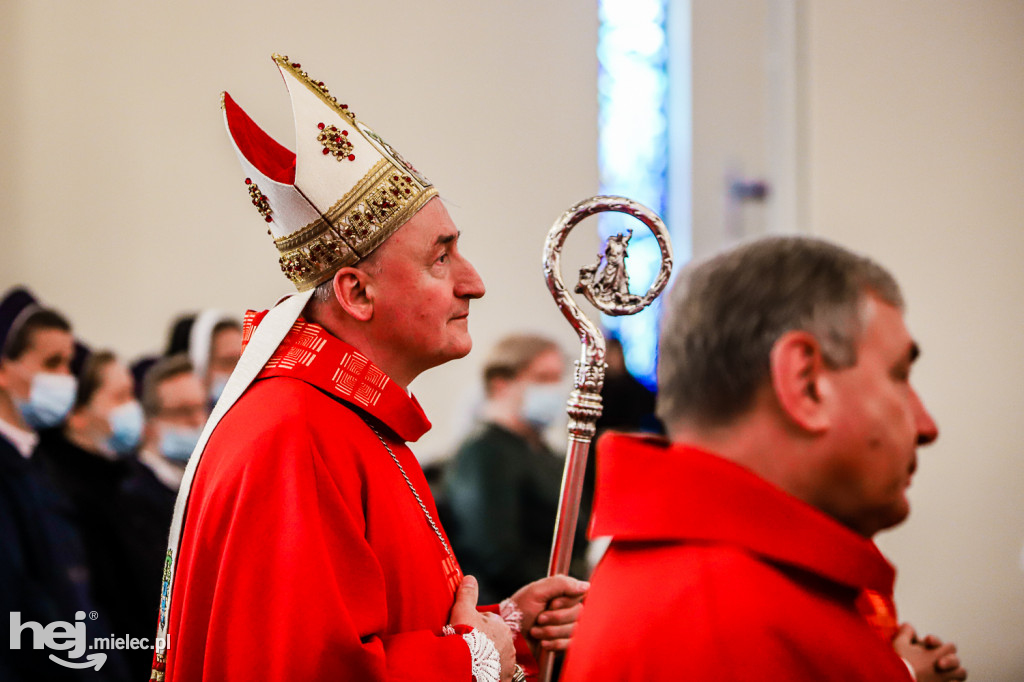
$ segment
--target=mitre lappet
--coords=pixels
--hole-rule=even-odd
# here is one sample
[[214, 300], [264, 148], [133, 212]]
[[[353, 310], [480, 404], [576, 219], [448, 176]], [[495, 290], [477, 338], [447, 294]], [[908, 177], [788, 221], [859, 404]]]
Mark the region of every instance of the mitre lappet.
[[340, 103], [320, 81], [316, 81], [286, 56], [273, 55], [291, 96], [295, 128], [295, 153], [285, 148], [257, 126], [227, 93], [223, 93], [223, 110], [227, 129], [245, 173], [245, 183], [253, 205], [264, 220], [279, 252], [281, 269], [300, 291], [306, 291], [332, 276], [340, 268], [352, 265], [370, 253], [437, 193], [433, 185], [371, 129], [358, 119], [348, 105]]

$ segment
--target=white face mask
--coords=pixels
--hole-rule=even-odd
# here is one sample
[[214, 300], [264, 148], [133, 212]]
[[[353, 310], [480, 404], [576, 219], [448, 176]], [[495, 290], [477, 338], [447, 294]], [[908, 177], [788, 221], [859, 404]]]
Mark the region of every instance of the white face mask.
[[119, 456], [124, 456], [132, 452], [140, 442], [144, 423], [144, 416], [140, 404], [136, 401], [130, 401], [113, 410], [110, 414], [108, 420], [111, 427], [111, 434], [106, 442], [106, 446]]
[[161, 428], [162, 432], [159, 448], [162, 454], [169, 459], [180, 462], [187, 462], [201, 437], [202, 427], [189, 427], [166, 425]]
[[525, 420], [539, 430], [543, 430], [555, 422], [566, 409], [567, 395], [564, 387], [560, 384], [548, 384], [530, 383], [525, 388], [520, 413]]
[[77, 382], [74, 376], [66, 374], [58, 374], [46, 372], [37, 372], [32, 379], [29, 400], [25, 402], [19, 402], [18, 406], [27, 424], [35, 430], [56, 426], [63, 421], [73, 406], [77, 390]]

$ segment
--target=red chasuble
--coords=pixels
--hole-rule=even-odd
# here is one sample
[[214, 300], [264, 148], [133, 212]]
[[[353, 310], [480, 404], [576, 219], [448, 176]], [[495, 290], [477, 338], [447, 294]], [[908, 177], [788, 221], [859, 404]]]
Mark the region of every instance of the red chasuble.
[[591, 579], [592, 586], [568, 656], [563, 682], [646, 681], [651, 680], [820, 682], [825, 681], [908, 681], [908, 670], [890, 645], [858, 609], [859, 596], [870, 590], [877, 607], [890, 605], [895, 572], [873, 544], [814, 508], [776, 488], [739, 465], [698, 449], [649, 439], [610, 434], [598, 446], [598, 480], [590, 536], [613, 536], [615, 540]]
[[[298, 321], [260, 375], [218, 425], [207, 446], [196, 475], [187, 509], [170, 612], [167, 682], [363, 680], [470, 681], [471, 656], [462, 636], [441, 636], [462, 573], [409, 488], [412, 484], [443, 537], [427, 482], [406, 441], [417, 439], [431, 427], [418, 403], [359, 352], [314, 325]], [[404, 469], [406, 480], [381, 437]]]

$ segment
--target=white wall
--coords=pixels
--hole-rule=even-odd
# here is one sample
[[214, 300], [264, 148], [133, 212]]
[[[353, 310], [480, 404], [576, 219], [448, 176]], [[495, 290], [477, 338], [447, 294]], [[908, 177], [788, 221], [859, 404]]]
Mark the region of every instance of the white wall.
[[[903, 618], [958, 643], [973, 680], [1024, 680], [1024, 431], [1020, 414], [1024, 401], [1024, 3], [1013, 0], [859, 0], [855, 2], [816, 2], [809, 0], [693, 0], [694, 253], [701, 256], [740, 236], [796, 230], [817, 234], [873, 256], [894, 271], [909, 301], [908, 324], [924, 349], [913, 379], [940, 426], [940, 441], [923, 451], [911, 493], [912, 515], [905, 525], [880, 537], [880, 545], [898, 567], [897, 602]], [[724, 197], [725, 177], [735, 168], [764, 177], [777, 192], [763, 205], [747, 205], [730, 214]], [[779, 162], [779, 154], [795, 160], [793, 167]], [[777, 207], [795, 196], [796, 206]], [[778, 94], [791, 83], [789, 99]]]
[[[0, 165], [2, 230], [0, 288], [25, 281], [48, 303], [70, 315], [80, 337], [97, 346], [111, 346], [127, 356], [162, 348], [170, 320], [176, 313], [210, 306], [233, 311], [268, 307], [289, 289], [262, 220], [253, 210], [221, 121], [218, 94], [226, 88], [268, 132], [290, 146], [294, 137], [288, 96], [269, 54], [277, 50], [298, 60], [437, 184], [463, 234], [462, 248], [482, 273], [489, 293], [472, 307], [471, 326], [477, 346], [470, 358], [427, 374], [413, 385], [437, 427], [418, 448], [426, 457], [450, 448], [452, 387], [473, 384], [479, 357], [501, 334], [525, 327], [547, 331], [570, 347], [576, 340], [547, 293], [539, 265], [545, 232], [566, 207], [599, 191], [596, 161], [596, 11], [589, 1], [483, 3], [467, 0], [446, 3], [228, 2], [172, 2], [18, 0], [0, 3], [0, 45], [6, 66], [0, 74]], [[569, 244], [588, 260], [596, 251], [596, 225], [577, 228], [595, 235]]]

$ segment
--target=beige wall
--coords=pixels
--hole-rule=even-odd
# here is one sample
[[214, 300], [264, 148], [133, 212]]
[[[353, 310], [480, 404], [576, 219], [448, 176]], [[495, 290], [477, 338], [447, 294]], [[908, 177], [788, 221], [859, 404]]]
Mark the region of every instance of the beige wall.
[[[129, 357], [162, 347], [170, 318], [178, 312], [213, 306], [232, 311], [268, 307], [291, 286], [278, 271], [276, 253], [259, 216], [253, 210], [220, 118], [219, 93], [226, 88], [270, 133], [289, 146], [294, 138], [289, 99], [269, 54], [277, 50], [299, 60], [437, 184], [463, 234], [462, 248], [483, 274], [489, 294], [474, 306], [470, 324], [477, 346], [470, 359], [426, 374], [413, 386], [437, 427], [419, 448], [427, 456], [449, 448], [453, 387], [473, 383], [480, 354], [501, 334], [524, 327], [547, 331], [570, 347], [576, 339], [555, 308], [542, 280], [540, 255], [546, 230], [564, 209], [599, 190], [596, 162], [596, 14], [590, 1], [491, 3], [463, 0], [448, 3], [226, 2], [172, 2], [22, 0], [0, 3], [0, 48], [5, 52], [0, 113], [3, 243], [0, 249], [0, 288], [26, 281], [44, 300], [70, 314], [81, 337], [98, 346], [112, 346]], [[591, 236], [569, 244], [588, 259], [596, 252], [596, 224]]]
[[[1024, 4], [1015, 0], [866, 0], [838, 2], [807, 0], [693, 0], [694, 253], [701, 256], [741, 236], [796, 230], [820, 235], [874, 256], [894, 271], [909, 301], [908, 324], [925, 351], [913, 379], [943, 432], [937, 444], [924, 450], [911, 492], [913, 513], [905, 525], [880, 537], [880, 544], [899, 569], [897, 599], [903, 619], [958, 642], [973, 680], [1024, 680], [1024, 431], [1020, 414], [1024, 402], [1024, 166]], [[736, 169], [767, 180], [775, 191], [766, 204], [729, 207], [724, 196], [725, 178]]]

